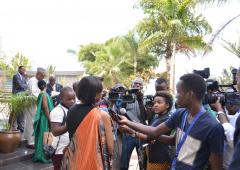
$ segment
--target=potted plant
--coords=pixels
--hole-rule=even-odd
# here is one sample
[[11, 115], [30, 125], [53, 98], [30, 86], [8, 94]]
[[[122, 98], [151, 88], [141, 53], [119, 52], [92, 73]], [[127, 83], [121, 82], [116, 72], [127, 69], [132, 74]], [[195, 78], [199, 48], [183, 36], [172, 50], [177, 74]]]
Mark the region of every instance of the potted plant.
[[2, 123], [2, 128], [0, 131], [0, 153], [10, 153], [15, 151], [15, 150], [18, 146], [21, 139], [21, 135], [19, 130], [13, 130], [12, 127], [16, 119], [19, 114], [24, 114], [25, 110], [31, 106], [32, 105], [36, 103], [36, 98], [30, 95], [26, 92], [22, 93], [19, 93], [15, 95], [11, 95], [11, 96], [6, 98], [2, 98], [2, 100], [0, 100], [2, 107], [0, 110], [3, 119], [4, 119]]

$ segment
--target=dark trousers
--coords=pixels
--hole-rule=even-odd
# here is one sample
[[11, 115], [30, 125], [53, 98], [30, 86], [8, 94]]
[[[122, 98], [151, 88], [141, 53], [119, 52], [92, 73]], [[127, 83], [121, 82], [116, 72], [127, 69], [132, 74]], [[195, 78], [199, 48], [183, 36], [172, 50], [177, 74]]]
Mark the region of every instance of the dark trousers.
[[55, 154], [52, 159], [53, 164], [54, 166], [54, 170], [61, 170], [61, 163], [63, 156], [63, 154]]
[[136, 149], [137, 151], [140, 146], [139, 147], [139, 142], [136, 138], [123, 134], [122, 141], [122, 149], [121, 162], [121, 166], [120, 170], [128, 170], [129, 166], [130, 159], [133, 151], [136, 146]]

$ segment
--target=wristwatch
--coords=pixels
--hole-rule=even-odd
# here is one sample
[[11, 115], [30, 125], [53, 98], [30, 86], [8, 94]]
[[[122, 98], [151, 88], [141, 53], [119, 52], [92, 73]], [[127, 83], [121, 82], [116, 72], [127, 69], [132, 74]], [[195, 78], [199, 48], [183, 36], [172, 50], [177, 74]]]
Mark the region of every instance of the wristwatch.
[[220, 114], [224, 114], [224, 115], [226, 114], [222, 111], [218, 111], [217, 114], [218, 117]]

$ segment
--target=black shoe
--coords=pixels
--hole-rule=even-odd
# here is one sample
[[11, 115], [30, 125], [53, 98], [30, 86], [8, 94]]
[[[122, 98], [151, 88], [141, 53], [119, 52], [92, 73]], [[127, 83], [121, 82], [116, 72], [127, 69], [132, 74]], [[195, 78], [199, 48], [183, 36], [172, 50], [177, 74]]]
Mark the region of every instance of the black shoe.
[[35, 149], [34, 145], [27, 145], [27, 148], [30, 149]]
[[24, 129], [22, 128], [17, 127], [19, 128], [16, 129], [20, 130], [21, 133], [25, 132], [24, 131]]

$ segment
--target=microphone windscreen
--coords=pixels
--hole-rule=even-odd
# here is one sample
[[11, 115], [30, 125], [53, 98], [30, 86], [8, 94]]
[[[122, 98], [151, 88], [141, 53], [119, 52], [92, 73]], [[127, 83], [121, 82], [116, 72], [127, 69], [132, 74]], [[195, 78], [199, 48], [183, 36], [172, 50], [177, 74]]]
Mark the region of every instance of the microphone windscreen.
[[123, 116], [126, 112], [126, 109], [125, 108], [121, 108], [120, 111], [120, 112]]

